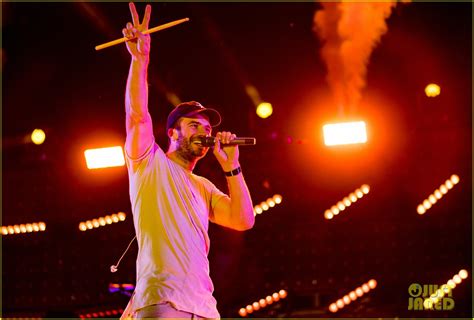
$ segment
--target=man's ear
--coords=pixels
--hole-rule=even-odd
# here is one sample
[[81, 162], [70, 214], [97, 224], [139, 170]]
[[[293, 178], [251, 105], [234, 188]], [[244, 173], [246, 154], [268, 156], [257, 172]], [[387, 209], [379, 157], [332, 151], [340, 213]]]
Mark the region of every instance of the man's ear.
[[177, 129], [173, 128], [169, 128], [167, 133], [169, 138], [173, 141], [179, 140], [178, 139], [178, 134]]

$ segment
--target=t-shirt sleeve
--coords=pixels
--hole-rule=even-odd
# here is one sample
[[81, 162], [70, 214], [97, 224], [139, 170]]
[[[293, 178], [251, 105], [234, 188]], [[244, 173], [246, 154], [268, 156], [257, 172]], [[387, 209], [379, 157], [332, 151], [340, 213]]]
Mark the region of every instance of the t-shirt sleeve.
[[164, 153], [154, 139], [147, 148], [145, 152], [140, 156], [136, 158], [133, 158], [129, 156], [125, 148], [124, 147], [125, 153], [125, 158], [127, 166], [129, 173], [135, 173], [141, 169], [143, 170], [151, 160], [155, 154], [160, 153]]
[[212, 221], [214, 214], [214, 209], [216, 205], [221, 199], [225, 198], [229, 198], [229, 196], [220, 190], [211, 182], [205, 178], [202, 178], [206, 187], [207, 191], [209, 195], [209, 216]]

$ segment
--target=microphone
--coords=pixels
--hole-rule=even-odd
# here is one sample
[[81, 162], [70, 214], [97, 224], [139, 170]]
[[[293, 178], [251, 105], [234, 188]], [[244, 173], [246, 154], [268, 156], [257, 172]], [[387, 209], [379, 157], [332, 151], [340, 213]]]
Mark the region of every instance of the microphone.
[[[255, 145], [256, 143], [256, 139], [252, 137], [236, 137], [235, 139], [228, 144], [222, 144], [225, 145], [233, 145], [244, 146]], [[216, 138], [211, 136], [206, 136], [202, 137], [198, 137], [197, 140], [201, 142], [201, 144], [205, 147], [213, 147], [215, 144]]]

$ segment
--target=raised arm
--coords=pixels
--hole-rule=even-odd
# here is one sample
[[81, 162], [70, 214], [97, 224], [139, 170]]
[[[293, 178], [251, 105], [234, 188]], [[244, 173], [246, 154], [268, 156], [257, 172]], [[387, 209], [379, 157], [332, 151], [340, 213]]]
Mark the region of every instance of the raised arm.
[[143, 21], [140, 25], [139, 17], [134, 4], [130, 3], [130, 11], [132, 16], [133, 24], [129, 22], [122, 31], [126, 38], [134, 39], [126, 42], [127, 49], [131, 55], [131, 62], [126, 87], [125, 100], [126, 122], [126, 131], [127, 135], [126, 139], [125, 148], [127, 153], [133, 160], [143, 155], [152, 142], [153, 138], [152, 120], [148, 110], [148, 92], [147, 73], [149, 61], [150, 45], [150, 35], [142, 35], [141, 31], [148, 29], [151, 11], [151, 6], [147, 4]]
[[[247, 230], [253, 227], [255, 219], [251, 197], [247, 186], [243, 176], [242, 172], [236, 173], [234, 171], [235, 175], [230, 176], [226, 176], [229, 192], [229, 197], [221, 198], [217, 203], [214, 209], [214, 213], [212, 221], [218, 224], [237, 230], [242, 231]], [[220, 142], [227, 144], [235, 138], [235, 135], [228, 132], [216, 133], [216, 144], [214, 147], [214, 153], [224, 172], [230, 172], [241, 167], [238, 160], [239, 154], [238, 146], [227, 146], [221, 149]]]

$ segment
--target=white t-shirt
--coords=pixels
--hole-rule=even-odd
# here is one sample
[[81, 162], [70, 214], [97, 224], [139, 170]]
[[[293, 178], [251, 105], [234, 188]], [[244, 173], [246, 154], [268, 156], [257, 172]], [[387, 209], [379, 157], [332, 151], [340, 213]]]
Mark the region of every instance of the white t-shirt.
[[[214, 288], [209, 275], [209, 266], [208, 255], [210, 244], [208, 233], [209, 219], [217, 202], [223, 197], [227, 197], [208, 180], [190, 172], [168, 158], [161, 148], [154, 142], [140, 159], [132, 159], [127, 156], [127, 163], [130, 187], [130, 197], [139, 250], [136, 263], [137, 275], [135, 293], [128, 307], [132, 312], [144, 307], [166, 301], [171, 303], [176, 309], [208, 318], [218, 318], [219, 314], [216, 307], [216, 300], [212, 295]], [[130, 162], [135, 162], [133, 170]]]

